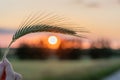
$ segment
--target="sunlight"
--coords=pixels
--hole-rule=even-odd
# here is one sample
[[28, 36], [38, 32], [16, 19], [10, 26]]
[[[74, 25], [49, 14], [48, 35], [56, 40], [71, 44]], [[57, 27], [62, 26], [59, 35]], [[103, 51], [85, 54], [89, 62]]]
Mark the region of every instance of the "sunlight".
[[48, 39], [49, 44], [53, 45], [56, 44], [57, 44], [58, 40], [56, 36], [50, 36]]

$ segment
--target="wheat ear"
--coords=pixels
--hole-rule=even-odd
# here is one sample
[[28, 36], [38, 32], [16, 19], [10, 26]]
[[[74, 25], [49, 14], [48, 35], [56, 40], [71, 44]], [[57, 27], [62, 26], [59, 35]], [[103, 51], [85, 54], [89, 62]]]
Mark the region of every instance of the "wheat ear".
[[[26, 20], [25, 21], [15, 33], [12, 38], [12, 40], [9, 45], [4, 54], [3, 59], [5, 59], [9, 51], [9, 49], [13, 42], [14, 42], [19, 38], [25, 35], [30, 33], [41, 32], [48, 32], [59, 33], [71, 35], [81, 37], [83, 36], [77, 35], [77, 34], [75, 30], [74, 30], [74, 26], [72, 29], [73, 29], [72, 31], [71, 29], [71, 28], [63, 27], [60, 25], [63, 20], [64, 19], [56, 19], [59, 17], [53, 16], [49, 17], [48, 14], [47, 16], [43, 16], [39, 18], [38, 16], [36, 17], [30, 17]], [[77, 26], [77, 30], [80, 32], [87, 32], [85, 31], [80, 31], [80, 30]]]

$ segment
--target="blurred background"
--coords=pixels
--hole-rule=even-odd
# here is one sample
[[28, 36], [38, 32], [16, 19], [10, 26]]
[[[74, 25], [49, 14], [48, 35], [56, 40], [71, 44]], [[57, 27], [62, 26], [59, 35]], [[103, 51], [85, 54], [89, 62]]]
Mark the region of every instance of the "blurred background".
[[32, 14], [44, 12], [58, 15], [62, 17], [67, 17], [69, 22], [70, 20], [73, 24], [71, 26], [71, 23], [67, 23], [71, 27], [77, 24], [78, 27], [83, 27], [87, 30], [91, 32], [89, 33], [82, 33], [83, 37], [84, 36], [88, 38], [80, 38], [68, 35], [53, 33], [46, 32], [30, 34], [24, 36], [19, 39], [11, 46], [10, 51], [7, 57], [11, 61], [13, 66], [15, 69], [15, 71], [21, 73], [23, 76], [23, 80], [79, 80], [101, 80], [118, 70], [120, 69], [120, 62], [119, 64], [120, 56], [120, 39], [119, 35], [120, 25], [120, 0], [33, 0], [5, 0], [1, 0], [0, 3], [1, 7], [0, 8], [0, 58], [2, 58], [3, 54], [11, 40], [13, 35], [20, 25], [24, 19]]

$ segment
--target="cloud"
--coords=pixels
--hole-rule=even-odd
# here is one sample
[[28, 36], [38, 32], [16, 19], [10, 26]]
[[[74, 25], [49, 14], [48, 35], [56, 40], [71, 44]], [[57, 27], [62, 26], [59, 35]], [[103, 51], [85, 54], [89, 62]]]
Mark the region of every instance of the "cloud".
[[120, 4], [120, 0], [117, 0], [118, 4]]
[[11, 34], [15, 32], [15, 30], [10, 29], [6, 29], [0, 28], [0, 33], [3, 34]]
[[75, 0], [74, 3], [74, 4], [79, 5], [80, 5], [91, 8], [98, 8], [100, 5], [98, 1], [96, 0]]
[[77, 4], [82, 4], [83, 2], [83, 0], [75, 0], [74, 3]]
[[95, 2], [92, 2], [85, 5], [88, 7], [91, 8], [98, 8], [100, 5], [99, 4]]

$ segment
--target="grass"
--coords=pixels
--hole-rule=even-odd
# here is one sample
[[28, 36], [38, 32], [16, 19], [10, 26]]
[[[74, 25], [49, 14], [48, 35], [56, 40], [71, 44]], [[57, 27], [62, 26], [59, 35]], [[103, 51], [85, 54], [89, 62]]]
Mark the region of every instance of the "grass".
[[78, 61], [80, 60], [76, 61], [59, 61], [55, 60], [41, 61], [12, 61], [13, 66], [16, 72], [18, 72], [22, 74], [23, 76], [23, 80], [99, 80], [110, 74], [115, 71], [119, 69], [120, 69], [120, 66], [119, 59], [111, 59], [107, 60], [86, 60]]

